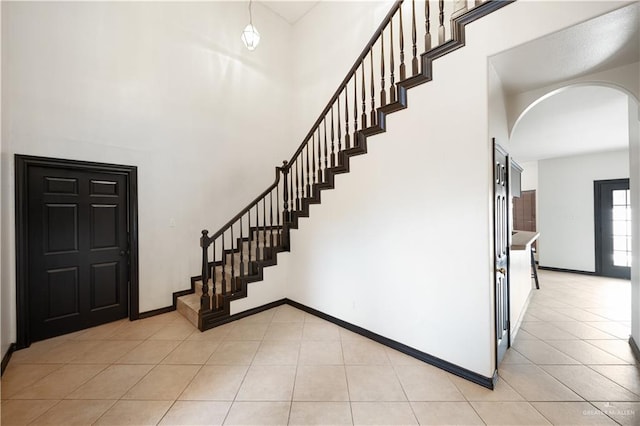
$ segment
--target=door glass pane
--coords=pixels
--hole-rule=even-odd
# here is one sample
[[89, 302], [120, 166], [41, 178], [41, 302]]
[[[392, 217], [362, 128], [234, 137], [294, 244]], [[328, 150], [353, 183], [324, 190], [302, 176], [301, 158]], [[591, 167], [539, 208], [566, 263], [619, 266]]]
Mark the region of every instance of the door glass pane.
[[627, 207], [625, 206], [613, 206], [613, 213], [612, 211], [613, 219], [614, 221], [625, 220], [627, 220]]
[[631, 218], [630, 195], [630, 190], [622, 189], [620, 190], [612, 190], [612, 214], [613, 264], [616, 266], [631, 267]]
[[615, 221], [614, 219], [613, 224], [613, 235], [616, 236], [626, 236], [627, 234], [627, 221]]
[[627, 249], [627, 238], [623, 236], [614, 236], [613, 239], [613, 250], [616, 251], [626, 251]]
[[613, 190], [612, 193], [613, 201], [613, 205], [615, 206], [620, 205], [624, 206], [627, 205], [627, 190]]

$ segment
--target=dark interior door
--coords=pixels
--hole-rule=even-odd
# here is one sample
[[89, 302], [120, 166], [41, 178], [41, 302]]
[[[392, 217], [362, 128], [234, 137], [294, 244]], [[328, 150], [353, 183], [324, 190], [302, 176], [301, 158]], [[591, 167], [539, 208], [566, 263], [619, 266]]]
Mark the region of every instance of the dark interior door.
[[127, 317], [128, 313], [129, 251], [128, 234], [127, 179], [125, 175], [49, 167], [29, 167], [27, 176], [28, 202], [27, 212], [29, 324], [32, 342]]
[[508, 173], [509, 169], [508, 162], [508, 156], [505, 150], [494, 142], [494, 220], [495, 298], [496, 320], [497, 364], [501, 361], [509, 345], [509, 288], [508, 283], [509, 227], [509, 206]]
[[630, 279], [630, 273], [632, 257], [631, 234], [631, 215], [629, 179], [617, 179], [613, 180], [594, 181], [596, 248], [596, 272], [600, 275], [621, 278]]

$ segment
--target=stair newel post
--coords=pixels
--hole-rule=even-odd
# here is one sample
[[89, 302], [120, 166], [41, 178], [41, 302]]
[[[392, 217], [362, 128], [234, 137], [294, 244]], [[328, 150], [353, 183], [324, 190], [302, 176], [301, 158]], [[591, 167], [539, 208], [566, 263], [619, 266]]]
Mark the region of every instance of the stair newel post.
[[333, 104], [331, 107], [331, 131], [330, 135], [331, 141], [331, 146], [330, 161], [331, 167], [335, 167], [335, 153], [334, 132], [334, 121]]
[[345, 142], [345, 149], [350, 149], [350, 144], [349, 123], [349, 117], [348, 110], [349, 112], [348, 101], [348, 84], [347, 84], [344, 91], [345, 95], [345, 102], [344, 106], [345, 112], [345, 136], [344, 140]]
[[400, 63], [399, 70], [400, 76], [399, 80], [401, 81], [405, 80], [406, 76], [406, 71], [404, 51], [404, 34], [403, 25], [402, 8], [401, 4], [399, 11], [399, 36], [400, 58]]
[[280, 220], [280, 194], [279, 185], [276, 185], [276, 226], [278, 231], [277, 236], [277, 245], [280, 246], [282, 245], [281, 235]]
[[[394, 74], [395, 70], [394, 50], [393, 35], [393, 16], [390, 21], [390, 102], [393, 103], [396, 101], [396, 97], [395, 76]], [[401, 15], [401, 10], [402, 10], [400, 5], [400, 17]]]
[[285, 160], [281, 169], [283, 176], [283, 216], [283, 224], [290, 221], [289, 215], [288, 194], [287, 186], [288, 170], [289, 172], [288, 162]]
[[[200, 311], [209, 311], [211, 308], [211, 300], [209, 294], [209, 290], [208, 286], [209, 276], [208, 248], [211, 242], [208, 236], [208, 230], [202, 230], [202, 235], [200, 239], [200, 244], [202, 248], [202, 291], [200, 307]], [[215, 293], [215, 286], [214, 291]]]
[[380, 34], [381, 48], [381, 52], [380, 56], [381, 60], [381, 82], [380, 103], [381, 107], [386, 105], [386, 99], [385, 76], [385, 66], [384, 43], [384, 30]]
[[[412, 11], [411, 26], [412, 48], [412, 56], [413, 54], [412, 63], [412, 75], [416, 75], [418, 72], [417, 46], [417, 34], [416, 21], [415, 4], [415, 0], [412, 0]], [[428, 0], [426, 0], [426, 1], [428, 5]]]
[[425, 5], [425, 52], [429, 51], [431, 48], [432, 43], [430, 31], [430, 5], [429, 0], [426, 0]]
[[439, 0], [439, 20], [438, 37], [438, 41], [439, 45], [443, 44], [445, 39], [444, 15], [444, 0]]
[[376, 122], [375, 94], [374, 70], [373, 46], [369, 48], [370, 61], [370, 80], [371, 102], [371, 112], [370, 110], [371, 118], [371, 126], [375, 126]]

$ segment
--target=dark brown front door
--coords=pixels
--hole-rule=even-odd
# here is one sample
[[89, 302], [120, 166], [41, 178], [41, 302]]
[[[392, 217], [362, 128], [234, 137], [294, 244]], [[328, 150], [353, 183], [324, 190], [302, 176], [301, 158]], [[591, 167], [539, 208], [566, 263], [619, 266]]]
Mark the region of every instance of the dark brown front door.
[[497, 363], [499, 364], [510, 344], [509, 339], [510, 326], [509, 321], [509, 299], [508, 272], [509, 240], [509, 190], [508, 183], [509, 179], [508, 172], [510, 170], [507, 152], [494, 142], [494, 160], [493, 164], [494, 176], [494, 245], [495, 251], [494, 255], [495, 273], [495, 300], [497, 355]]
[[130, 264], [128, 175], [120, 173], [32, 165], [26, 169], [26, 241], [26, 285], [29, 339], [27, 343], [71, 332], [127, 317], [129, 313], [129, 296]]

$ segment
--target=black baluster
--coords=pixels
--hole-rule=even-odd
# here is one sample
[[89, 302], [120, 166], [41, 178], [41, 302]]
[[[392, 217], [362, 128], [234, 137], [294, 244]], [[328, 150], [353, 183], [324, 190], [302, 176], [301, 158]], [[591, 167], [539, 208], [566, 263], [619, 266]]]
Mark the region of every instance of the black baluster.
[[403, 26], [402, 9], [401, 5], [399, 13], [399, 36], [400, 58], [400, 67], [399, 65], [400, 81], [405, 80], [406, 76], [406, 70], [404, 54], [404, 39]]
[[306, 180], [306, 189], [307, 197], [311, 197], [311, 189], [309, 177], [310, 173], [309, 171], [310, 166], [309, 159], [309, 145], [307, 141], [306, 148], [306, 167], [307, 171]]
[[317, 141], [318, 145], [317, 145], [318, 171], [317, 176], [319, 181], [322, 182], [324, 181], [322, 173], [321, 151], [321, 144], [320, 125], [318, 128], [318, 136]]
[[364, 60], [363, 58], [361, 62], [362, 76], [361, 88], [362, 90], [362, 108], [361, 125], [363, 131], [367, 126], [366, 103], [366, 90], [365, 85], [366, 87], [365, 79]]
[[439, 22], [438, 37], [439, 45], [443, 44], [445, 39], [444, 15], [444, 0], [439, 0]]
[[[259, 256], [259, 244], [260, 246], [259, 237], [259, 212], [258, 203], [256, 203], [255, 206], [256, 223], [255, 232], [255, 242], [256, 246], [255, 251], [255, 257], [256, 261], [262, 260]], [[252, 235], [252, 239], [254, 239], [253, 234]]]
[[349, 85], [345, 86], [345, 138], [345, 149], [350, 149], [350, 144], [349, 123], [349, 118], [348, 109], [349, 111], [348, 102], [348, 86]]
[[[412, 61], [412, 75], [416, 75], [418, 72], [417, 45], [417, 34], [416, 23], [415, 4], [415, 0], [412, 0], [412, 52], [413, 56]], [[426, 0], [427, 2], [430, 0]]]
[[[290, 191], [291, 211], [291, 219], [292, 221], [293, 213], [295, 208], [294, 187], [294, 176], [292, 172], [289, 180], [290, 182]], [[290, 166], [294, 164], [295, 163], [295, 159], [294, 162], [290, 164], [289, 169], [291, 170]]]
[[316, 144], [315, 137], [315, 133], [312, 133], [312, 153], [311, 157], [312, 161], [312, 172], [313, 174], [312, 179], [312, 183], [315, 184], [317, 183], [316, 166], [316, 159], [315, 161], [316, 155], [316, 147], [315, 149]]
[[[267, 244], [267, 240], [266, 233], [267, 229], [266, 212], [266, 198], [265, 196], [262, 200], [263, 209], [262, 213], [263, 233], [262, 241], [263, 239], [263, 253]], [[263, 257], [264, 259], [264, 254]]]
[[[325, 175], [326, 175], [326, 171], [328, 167], [328, 151], [327, 138], [326, 119], [326, 115], [323, 120], [324, 132], [324, 165]], [[326, 177], [322, 180], [326, 180]]]
[[269, 195], [270, 205], [270, 222], [269, 220], [270, 226], [270, 234], [269, 232], [270, 238], [270, 247], [274, 247], [273, 240], [273, 196], [272, 198], [273, 191], [270, 191]]
[[231, 242], [230, 246], [231, 264], [231, 280], [232, 292], [236, 292], [235, 271], [235, 261], [234, 244], [233, 227], [233, 223], [230, 228]]
[[296, 179], [296, 185], [295, 183], [296, 189], [296, 210], [298, 211], [302, 210], [300, 208], [299, 186], [299, 182], [298, 163], [298, 159], [297, 157], [294, 163], [295, 167]]
[[353, 103], [354, 111], [354, 123], [353, 144], [355, 148], [356, 144], [360, 145], [357, 137], [358, 125], [358, 115], [357, 92], [357, 70], [355, 71], [353, 75], [354, 81], [354, 105]]
[[[394, 70], [395, 66], [394, 65], [394, 55], [393, 32], [393, 17], [390, 22], [390, 102], [392, 103], [396, 102], [396, 92]], [[401, 6], [400, 9], [401, 12]]]
[[371, 126], [375, 126], [376, 122], [375, 94], [374, 72], [373, 57], [373, 50], [370, 46], [370, 72], [371, 76], [370, 80], [371, 84], [370, 83], [371, 97]]
[[248, 232], [248, 242], [247, 240], [248, 254], [247, 275], [251, 275], [252, 273], [252, 241], [251, 218], [251, 209], [249, 208], [247, 212], [248, 222], [247, 226]]
[[226, 266], [225, 245], [225, 233], [223, 232], [221, 237], [222, 241], [221, 259], [222, 266], [222, 294], [225, 295], [226, 293]]
[[430, 50], [431, 49], [432, 43], [430, 31], [430, 7], [429, 0], [426, 0], [425, 5], [425, 52]]
[[331, 146], [330, 161], [331, 167], [335, 167], [335, 154], [334, 133], [334, 123], [333, 104], [331, 107], [331, 131], [330, 135], [331, 139]]
[[[208, 284], [209, 278], [208, 249], [210, 243], [207, 230], [202, 230], [202, 235], [200, 239], [200, 244], [202, 248], [202, 293], [200, 303], [200, 311], [209, 311], [211, 307]], [[215, 286], [213, 290], [215, 293]]]
[[215, 241], [212, 241], [213, 260], [212, 267], [212, 272], [211, 276], [212, 282], [212, 292], [211, 290], [213, 300], [212, 304], [212, 308], [216, 308], [218, 307], [217, 302], [218, 298], [216, 297], [218, 293], [217, 294], [216, 283], [216, 246]]
[[288, 194], [287, 185], [288, 170], [289, 170], [288, 166], [288, 162], [285, 160], [283, 163], [282, 171], [283, 175], [283, 189], [284, 187], [283, 196], [284, 203], [283, 210], [283, 224], [290, 221], [289, 216]]
[[240, 258], [240, 276], [243, 277], [244, 275], [244, 265], [243, 246], [244, 241], [243, 238], [243, 225], [242, 227], [243, 222], [242, 215], [240, 218], [240, 241], [238, 245]]
[[336, 101], [337, 107], [337, 129], [338, 145], [337, 150], [338, 160], [338, 164], [341, 164], [340, 158], [341, 144], [341, 124], [340, 103], [340, 97], [339, 95]]
[[380, 105], [382, 106], [386, 105], [386, 99], [385, 76], [385, 66], [384, 43], [384, 31], [382, 31], [380, 36], [381, 44], [381, 84], [380, 101]]

